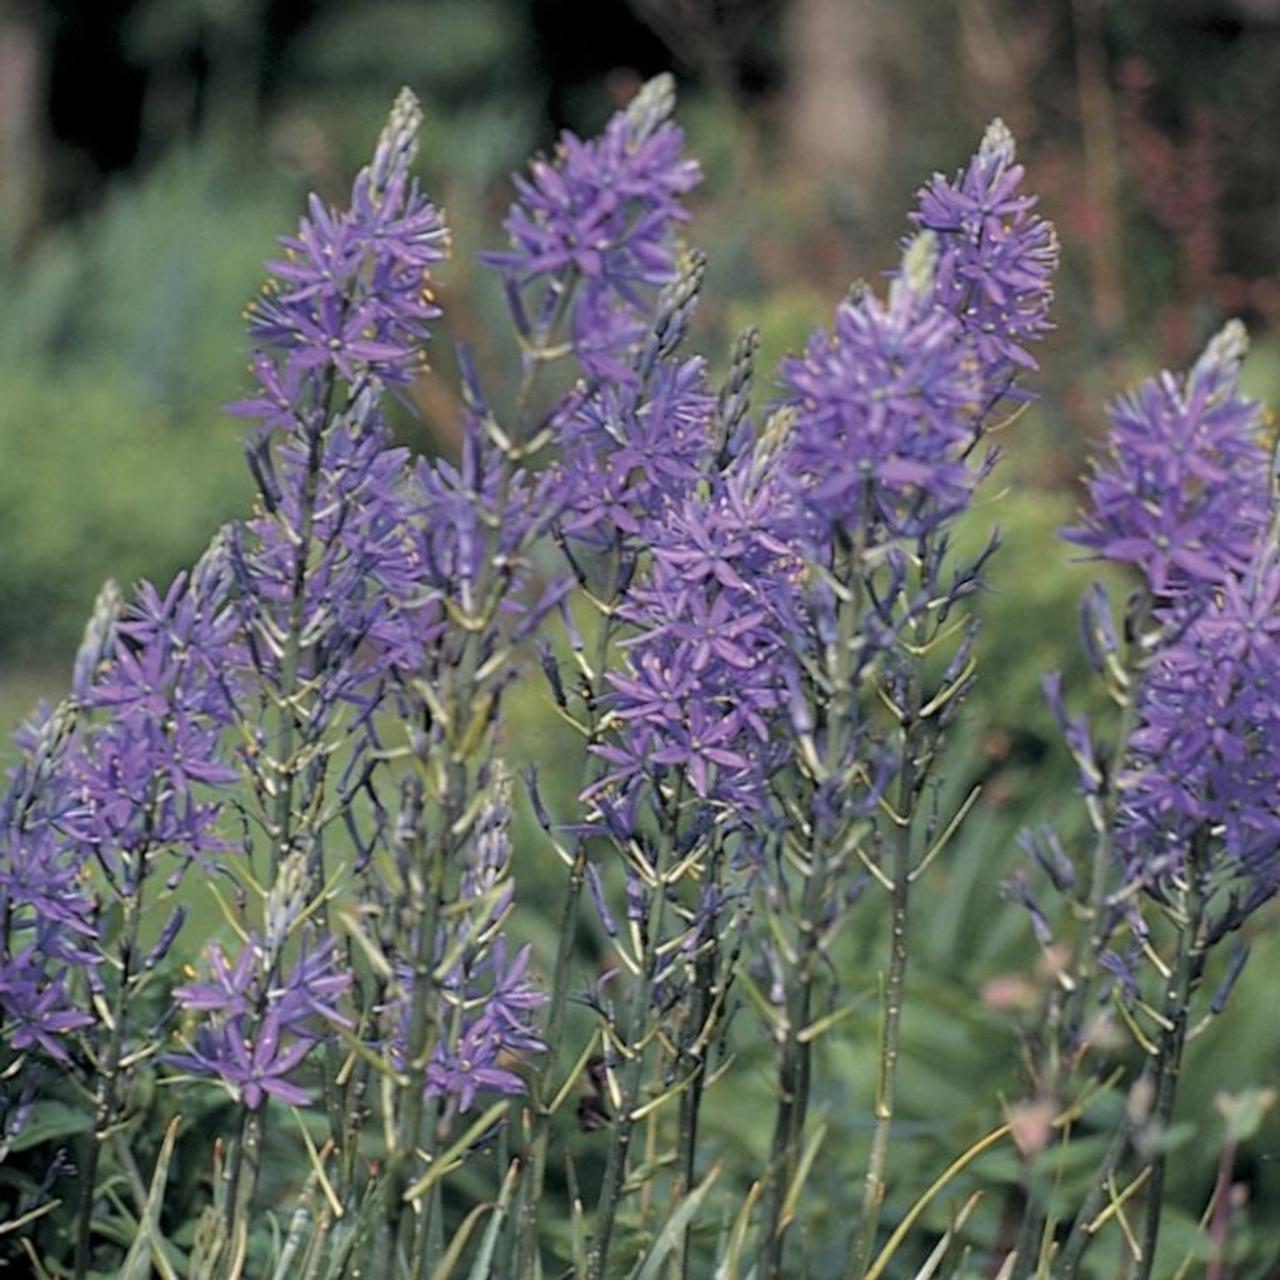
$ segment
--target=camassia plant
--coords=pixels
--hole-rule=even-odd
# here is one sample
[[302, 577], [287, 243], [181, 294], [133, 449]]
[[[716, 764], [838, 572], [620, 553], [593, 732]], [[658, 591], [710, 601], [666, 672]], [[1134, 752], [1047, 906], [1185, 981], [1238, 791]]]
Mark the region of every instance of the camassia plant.
[[[894, 1176], [913, 1134], [894, 1124], [912, 939], [931, 905], [916, 889], [953, 842], [975, 797], [945, 812], [938, 781], [975, 673], [973, 601], [998, 543], [952, 536], [1000, 460], [991, 433], [1018, 417], [1049, 317], [1057, 249], [999, 120], [958, 175], [924, 185], [887, 287], [857, 286], [759, 394], [753, 330], [734, 342], [722, 383], [687, 346], [706, 262], [679, 237], [700, 169], [684, 155], [670, 78], [660, 76], [589, 142], [568, 134], [517, 181], [504, 250], [483, 256], [508, 302], [520, 377], [499, 404], [461, 349], [462, 456], [418, 458], [392, 440], [383, 403], [425, 372], [448, 231], [411, 175], [420, 112], [406, 90], [343, 209], [313, 199], [247, 313], [253, 389], [230, 410], [246, 422], [255, 505], [168, 587], [103, 588], [62, 703], [42, 709], [17, 733], [0, 849], [4, 1254], [24, 1274], [65, 1277], [668, 1277], [1075, 1276], [1096, 1261], [1104, 1226], [1121, 1240], [1129, 1275], [1152, 1276], [1183, 1045], [1221, 1009], [1244, 954], [1207, 1002], [1200, 991], [1210, 956], [1280, 887], [1280, 573], [1277, 498], [1261, 412], [1237, 388], [1245, 335], [1229, 324], [1184, 378], [1164, 374], [1119, 403], [1072, 542], [1130, 572], [1134, 591], [1119, 627], [1100, 587], [1083, 602], [1087, 654], [1120, 714], [1097, 729], [1065, 711], [1060, 679], [1045, 681], [1078, 767], [1089, 836], [1037, 827], [1024, 841], [1033, 863], [1007, 885], [1054, 962], [1042, 1004], [1018, 1027], [1029, 1072], [1024, 1098], [974, 1098], [991, 1126], [924, 1186]], [[545, 800], [504, 708], [530, 682], [583, 746], [572, 809]], [[728, 1145], [708, 1110], [764, 1071], [772, 1114], [759, 1147]], [[998, 1219], [975, 1214], [983, 1153], [1007, 1141], [1021, 1150], [1023, 1177]], [[851, 990], [840, 964], [853, 913], [884, 936], [879, 991]], [[873, 1040], [879, 1077], [865, 1097], [832, 1089], [830, 1044]], [[1107, 1135], [1090, 1172], [1064, 1183], [1061, 1156], [1078, 1130]], [[869, 1137], [852, 1155], [826, 1143], [835, 1097]], [[817, 1170], [836, 1168], [846, 1201], [816, 1208], [810, 1190]], [[554, 930], [520, 934], [553, 891]], [[968, 1189], [941, 1230], [933, 1205]]]

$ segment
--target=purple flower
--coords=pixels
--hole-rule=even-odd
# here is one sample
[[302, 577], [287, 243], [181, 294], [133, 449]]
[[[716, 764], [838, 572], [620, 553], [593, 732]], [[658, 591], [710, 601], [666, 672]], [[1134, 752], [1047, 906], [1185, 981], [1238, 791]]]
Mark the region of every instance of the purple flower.
[[1018, 370], [1038, 367], [1026, 346], [1041, 339], [1051, 326], [1048, 316], [1053, 297], [1052, 278], [1059, 257], [1054, 227], [1033, 213], [1037, 198], [1018, 191], [1025, 171], [1017, 164], [1014, 138], [999, 118], [990, 125], [969, 165], [951, 183], [938, 173], [919, 194], [919, 205], [911, 220], [915, 226], [938, 235], [939, 255], [933, 289], [935, 301], [956, 318], [976, 352], [988, 400], [1001, 395]]
[[[465, 1005], [479, 1005], [479, 1016], [463, 1017], [462, 1031], [455, 1037], [447, 1034], [440, 1039], [427, 1070], [427, 1094], [451, 1099], [462, 1112], [471, 1108], [478, 1093], [521, 1094], [524, 1090], [524, 1082], [514, 1069], [526, 1054], [545, 1050], [532, 1021], [537, 1009], [547, 1001], [546, 995], [527, 977], [531, 949], [525, 946], [507, 963], [505, 942], [499, 939], [470, 983]], [[455, 1005], [446, 1000], [446, 1024]]]
[[[68, 1034], [92, 1025], [96, 1019], [85, 1005], [85, 980], [92, 982], [98, 936], [97, 911], [85, 873], [83, 850], [63, 829], [77, 802], [65, 766], [77, 732], [76, 703], [69, 699], [56, 708], [41, 706], [13, 737], [22, 755], [9, 773], [8, 787], [0, 803], [0, 1010], [9, 1044], [18, 1049], [38, 1048], [61, 1063], [69, 1060], [63, 1040]], [[119, 597], [108, 590], [100, 598], [81, 650], [93, 659], [78, 665], [83, 679], [90, 679], [100, 657], [111, 649], [110, 632]]]
[[268, 1006], [278, 1012], [282, 1023], [294, 1029], [312, 1017], [342, 1027], [352, 1027], [351, 1019], [340, 1011], [339, 1002], [351, 986], [352, 974], [341, 967], [333, 938], [326, 938], [317, 945], [309, 945], [304, 941], [301, 951], [285, 978], [273, 985], [267, 992]]
[[353, 1025], [337, 1006], [352, 983], [352, 975], [338, 966], [332, 939], [304, 947], [282, 977], [277, 974], [280, 962], [252, 937], [232, 965], [216, 943], [206, 952], [210, 981], [184, 985], [173, 990], [178, 1006], [203, 1019], [185, 1052], [169, 1055], [166, 1061], [200, 1075], [214, 1076], [236, 1093], [247, 1107], [257, 1109], [269, 1095], [300, 1106], [309, 1101], [306, 1091], [286, 1079], [305, 1059], [316, 1042], [315, 1020], [345, 1026]]
[[1239, 369], [1248, 344], [1243, 327], [1233, 320], [1214, 338], [1184, 381], [1167, 372], [1148, 381], [1113, 406], [1111, 430], [1104, 453], [1095, 461], [1087, 484], [1090, 502], [1079, 525], [1065, 531], [1064, 536], [1105, 559], [1137, 566], [1156, 597], [1197, 597], [1242, 570], [1267, 519], [1267, 470], [1260, 442], [1260, 407], [1239, 392]]
[[963, 460], [964, 447], [973, 442], [984, 396], [970, 344], [958, 319], [933, 302], [932, 285], [936, 247], [929, 232], [911, 244], [887, 304], [867, 293], [837, 309], [834, 333], [815, 332], [802, 358], [789, 358], [781, 366], [788, 402], [797, 410], [786, 461], [806, 505], [826, 527], [848, 531], [882, 524], [894, 533], [920, 526], [926, 508], [934, 521], [965, 506], [975, 475]]
[[[635, 630], [626, 641], [626, 671], [612, 674], [609, 707], [619, 726], [614, 736], [593, 748], [611, 766], [606, 785], [627, 788], [654, 776], [655, 769], [684, 769], [696, 795], [740, 813], [756, 810], [765, 802], [766, 780], [783, 758], [777, 743], [771, 740], [770, 723], [784, 699], [786, 678], [794, 658], [785, 637], [792, 611], [784, 601], [797, 590], [799, 557], [785, 539], [793, 532], [787, 493], [749, 476], [749, 454], [724, 477], [715, 477], [706, 496], [689, 495], [673, 508], [662, 528], [653, 530], [653, 558], [648, 578], [632, 587], [621, 615]], [[585, 797], [598, 804], [599, 785]]]
[[13, 956], [6, 957], [0, 967], [0, 1005], [6, 1020], [5, 1037], [13, 1049], [22, 1050], [38, 1047], [59, 1062], [70, 1062], [61, 1040], [67, 1033], [92, 1025], [95, 1019], [93, 1015], [77, 1007], [71, 1000], [66, 989], [66, 970], [50, 974], [46, 957], [33, 946]]
[[711, 441], [711, 425], [715, 402], [706, 386], [704, 362], [696, 358], [682, 362], [660, 361], [644, 383], [607, 384], [589, 396], [574, 401], [557, 422], [563, 456], [562, 474], [565, 532], [573, 538], [597, 546], [609, 546], [618, 535], [631, 542], [647, 543], [672, 515], [699, 478]]
[[[429, 1095], [446, 1098], [460, 1111], [470, 1110], [479, 1093], [522, 1093], [524, 1084], [516, 1069], [526, 1055], [544, 1050], [534, 1019], [547, 997], [530, 975], [531, 948], [525, 946], [509, 958], [504, 932], [512, 901], [510, 785], [500, 765], [482, 774], [483, 802], [459, 855], [461, 873], [451, 898], [450, 920], [437, 931], [428, 1016], [435, 1036], [423, 1086]], [[383, 1008], [383, 1048], [401, 1071], [410, 1058], [417, 972], [410, 955], [400, 955], [395, 964], [396, 981]], [[425, 1053], [428, 1041], [411, 1051]]]
[[1230, 868], [1255, 884], [1275, 886], [1280, 855], [1280, 808], [1274, 784], [1280, 770], [1280, 634], [1274, 620], [1280, 600], [1280, 567], [1273, 552], [1265, 552], [1243, 579], [1234, 580], [1157, 658], [1140, 686], [1139, 724], [1131, 740], [1131, 755], [1122, 783], [1118, 836], [1130, 878], [1154, 885], [1184, 852], [1194, 832], [1205, 828], [1216, 833]]
[[356, 177], [348, 210], [329, 209], [314, 195], [295, 236], [283, 238], [285, 256], [268, 264], [273, 278], [249, 311], [250, 334], [260, 346], [252, 367], [260, 393], [230, 407], [235, 414], [259, 420], [268, 428], [312, 427], [329, 400], [329, 378], [335, 373], [354, 388], [370, 377], [389, 384], [408, 382], [421, 366], [420, 347], [429, 335], [427, 322], [440, 314], [433, 300], [430, 266], [446, 257], [449, 236], [437, 213], [407, 173], [415, 154], [421, 112], [407, 89], [399, 97], [371, 165]]
[[448, 1048], [440, 1047], [433, 1056], [427, 1071], [427, 1091], [428, 1095], [450, 1099], [462, 1113], [470, 1110], [478, 1093], [495, 1093], [506, 1096], [518, 1096], [524, 1092], [524, 1080], [508, 1066], [507, 1052], [502, 1033], [486, 1014], [469, 1023], [455, 1044]]
[[[236, 603], [244, 640], [235, 661], [271, 686], [279, 686], [285, 677], [281, 636], [289, 633], [298, 589], [303, 630], [298, 676], [308, 684], [309, 696], [300, 705], [304, 733], [316, 737], [340, 703], [365, 701], [390, 671], [416, 667], [438, 609], [424, 580], [426, 571], [411, 524], [414, 502], [407, 450], [391, 447], [388, 431], [371, 399], [363, 396], [322, 438], [314, 475], [307, 441], [288, 435], [260, 458], [260, 469], [274, 493], [274, 511], [260, 514], [232, 536], [232, 567], [240, 590]], [[311, 537], [302, 541], [304, 525]]]
[[316, 1041], [299, 1036], [282, 1043], [284, 1028], [278, 1011], [272, 1011], [267, 1014], [251, 1039], [245, 1039], [240, 1021], [234, 1019], [219, 1027], [200, 1027], [195, 1042], [187, 1052], [169, 1055], [166, 1060], [171, 1064], [198, 1074], [216, 1077], [249, 1109], [257, 1110], [269, 1095], [296, 1106], [306, 1106], [310, 1100], [307, 1091], [285, 1078], [305, 1061]]
[[533, 160], [528, 178], [514, 178], [518, 196], [504, 224], [512, 249], [483, 255], [482, 260], [505, 275], [517, 322], [527, 326], [521, 294], [532, 285], [543, 286], [532, 310], [541, 325], [556, 305], [563, 289], [579, 282], [569, 326], [579, 360], [593, 376], [625, 383], [635, 381], [635, 374], [622, 354], [645, 334], [654, 290], [675, 276], [674, 225], [688, 217], [680, 200], [701, 181], [698, 165], [683, 155], [683, 133], [667, 120], [675, 102], [671, 78], [661, 76], [644, 87], [630, 106], [610, 119], [600, 137], [586, 142], [567, 132], [562, 134], [554, 157]]
[[204, 983], [189, 984], [175, 988], [173, 995], [176, 1002], [186, 1009], [202, 1013], [217, 1013], [227, 1017], [241, 1017], [250, 1011], [258, 957], [253, 946], [244, 946], [234, 967], [228, 963], [219, 945], [215, 943], [207, 947], [206, 956], [210, 980]]

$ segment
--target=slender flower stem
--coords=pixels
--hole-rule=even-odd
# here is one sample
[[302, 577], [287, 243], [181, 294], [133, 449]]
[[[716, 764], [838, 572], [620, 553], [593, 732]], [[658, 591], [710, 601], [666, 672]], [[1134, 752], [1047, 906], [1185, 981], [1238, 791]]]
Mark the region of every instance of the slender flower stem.
[[[551, 1116], [545, 1095], [554, 1052], [563, 1034], [573, 953], [577, 935], [577, 920], [589, 853], [587, 838], [578, 837], [561, 908], [557, 946], [548, 1003], [546, 1038], [549, 1051], [531, 1084], [532, 1117], [519, 1202], [517, 1276], [533, 1277], [538, 1253], [538, 1213], [545, 1179]], [[517, 431], [524, 432], [533, 396], [561, 326], [565, 321], [578, 281], [578, 272], [572, 269], [561, 283], [556, 305], [543, 333], [526, 360], [524, 375], [515, 402], [514, 417]], [[590, 740], [594, 740], [599, 720], [598, 703], [604, 692], [603, 677], [615, 622], [614, 606], [620, 572], [619, 554], [615, 548], [610, 558], [609, 583], [605, 596], [605, 611], [600, 621], [588, 691], [587, 724]], [[584, 765], [583, 784], [591, 782], [594, 758]]]
[[[1153, 1114], [1162, 1138], [1171, 1119], [1190, 996], [1199, 977], [1201, 961], [1197, 940], [1203, 913], [1203, 888], [1198, 864], [1202, 855], [1197, 851], [1192, 854], [1186, 903], [1187, 919], [1179, 934], [1177, 955], [1166, 996], [1164, 1015], [1170, 1027], [1162, 1035], [1157, 1057], [1144, 1071], [1143, 1080], [1157, 1091]], [[1055, 1267], [1063, 1280], [1075, 1280], [1082, 1257], [1093, 1238], [1089, 1228], [1104, 1203], [1107, 1182], [1119, 1164], [1133, 1139], [1134, 1123], [1127, 1115], [1121, 1120], [1098, 1167]], [[1148, 1188], [1148, 1207], [1139, 1277], [1149, 1276], [1158, 1235], [1164, 1172], [1162, 1151], [1153, 1163]]]
[[[826, 895], [829, 864], [834, 841], [818, 831], [817, 819], [811, 819], [798, 929], [800, 935], [794, 980], [787, 995], [786, 1019], [779, 1063], [779, 1094], [764, 1203], [763, 1274], [766, 1280], [776, 1280], [782, 1272], [787, 1224], [782, 1215], [788, 1184], [800, 1157], [811, 1078], [812, 1042], [802, 1034], [811, 1021], [813, 989], [818, 967], [821, 922], [819, 916]], [[838, 606], [836, 642], [828, 657], [831, 693], [826, 709], [826, 753], [828, 770], [841, 771], [845, 768], [844, 756], [856, 703], [854, 652], [862, 605], [866, 519], [862, 521], [853, 544], [846, 543], [841, 554], [849, 595]], [[869, 512], [870, 491], [863, 498], [864, 516]]]
[[89, 1268], [93, 1208], [100, 1155], [115, 1122], [119, 1098], [119, 1077], [127, 1026], [130, 985], [137, 956], [145, 879], [146, 851], [139, 851], [136, 883], [124, 899], [119, 979], [112, 1010], [112, 1024], [106, 1052], [99, 1074], [94, 1129], [89, 1136], [81, 1177], [74, 1270], [75, 1280], [84, 1280]]
[[856, 1278], [863, 1276], [872, 1258], [880, 1209], [885, 1195], [885, 1177], [891, 1133], [895, 1113], [897, 1068], [900, 1050], [900, 1032], [908, 956], [913, 812], [917, 788], [918, 715], [921, 702], [919, 672], [913, 674], [901, 737], [902, 756], [897, 799], [898, 822], [892, 860], [892, 898], [890, 936], [890, 961], [885, 989], [874, 1127], [864, 1180], [863, 1201], [848, 1276]]
[[[691, 1062], [692, 1073], [680, 1098], [676, 1160], [676, 1178], [672, 1199], [673, 1206], [690, 1193], [696, 1182], [697, 1144], [700, 1113], [705, 1088], [709, 1037], [719, 1015], [724, 993], [723, 978], [717, 980], [720, 969], [720, 939], [716, 931], [717, 921], [713, 919], [705, 942], [696, 959], [693, 983], [693, 1005], [689, 1015], [691, 1038], [679, 1052], [680, 1063]], [[680, 1280], [689, 1280], [691, 1235], [686, 1229], [681, 1244], [679, 1270]], [[709, 880], [718, 887], [721, 879], [723, 850], [718, 844], [713, 854]]]
[[[376, 1248], [381, 1274], [392, 1276], [398, 1242], [404, 1233], [404, 1191], [408, 1184], [409, 1163], [419, 1141], [424, 1109], [424, 1078], [436, 1041], [436, 1019], [431, 1009], [436, 940], [443, 900], [451, 832], [465, 811], [470, 779], [464, 743], [447, 744], [451, 757], [444, 771], [448, 783], [425, 867], [426, 908], [418, 913], [418, 931], [414, 949], [415, 978], [408, 1036], [408, 1083], [396, 1150], [388, 1160], [386, 1200]], [[523, 379], [516, 398], [514, 438], [501, 455], [496, 505], [500, 517], [505, 511], [516, 471], [521, 439], [532, 398], [548, 356], [550, 340], [566, 316], [576, 282], [576, 272], [565, 277], [552, 314], [538, 342], [527, 354]], [[489, 588], [481, 590], [475, 601], [465, 592], [461, 606], [475, 617], [476, 628], [466, 632], [457, 659], [453, 701], [460, 722], [472, 713], [477, 688], [482, 634], [501, 607], [506, 569], [498, 569]], [[423, 1267], [433, 1245], [428, 1222], [422, 1223], [414, 1251], [414, 1266]], [[496, 528], [486, 525], [484, 564], [494, 566]]]
[[[410, 1271], [411, 1280], [427, 1280], [428, 1275], [433, 1274], [438, 1263], [442, 1245], [441, 1239], [443, 1214], [441, 1185], [438, 1181], [430, 1190], [415, 1233]], [[433, 1098], [428, 1117], [428, 1136], [424, 1147], [428, 1156], [434, 1158], [437, 1151], [437, 1136], [441, 1127], [441, 1103], [439, 1098]]]
[[[1089, 1000], [1108, 939], [1107, 899], [1113, 859], [1113, 830], [1119, 796], [1118, 778], [1137, 720], [1137, 696], [1142, 667], [1135, 642], [1125, 666], [1124, 699], [1108, 763], [1097, 795], [1097, 816], [1087, 892], [1077, 907], [1084, 924], [1075, 934], [1068, 969], [1072, 983], [1061, 1021], [1053, 1031], [1050, 1072], [1046, 1090], [1055, 1110], [1060, 1108], [1071, 1071], [1068, 1059], [1081, 1032]], [[1024, 1183], [1026, 1205], [1016, 1244], [1017, 1257], [1011, 1280], [1027, 1280], [1032, 1275], [1046, 1216], [1044, 1204], [1030, 1183], [1030, 1169]]]
[[[698, 1126], [705, 1081], [705, 1062], [701, 1060], [695, 1065], [695, 1075], [680, 1098], [679, 1127], [677, 1149], [677, 1182], [672, 1199], [675, 1206], [687, 1195], [695, 1184]], [[681, 1244], [679, 1270], [680, 1280], [689, 1280], [691, 1234], [686, 1229]], [[699, 1000], [697, 1007], [701, 1013], [705, 1002]]]
[[292, 838], [293, 790], [295, 776], [294, 745], [298, 724], [298, 713], [295, 705], [302, 652], [302, 633], [306, 617], [306, 589], [325, 429], [312, 433], [308, 443], [307, 467], [302, 496], [297, 546], [295, 551], [286, 639], [281, 664], [277, 750], [278, 770], [272, 828], [272, 870], [273, 880], [289, 850]]
[[227, 1219], [228, 1223], [222, 1274], [226, 1280], [236, 1280], [242, 1272], [251, 1218], [251, 1210], [261, 1165], [264, 1107], [250, 1109], [242, 1106], [240, 1129], [234, 1152], [228, 1187]]
[[410, 852], [411, 864], [424, 870], [421, 901], [415, 906], [414, 979], [405, 1065], [408, 1082], [401, 1091], [404, 1103], [393, 1151], [388, 1154], [382, 1219], [379, 1224], [375, 1252], [377, 1259], [376, 1276], [394, 1277], [396, 1254], [408, 1207], [403, 1196], [409, 1180], [409, 1164], [419, 1143], [425, 1100], [425, 1074], [434, 1044], [435, 1017], [433, 1009], [436, 938], [443, 891], [444, 866], [447, 855], [445, 845], [453, 814], [451, 805], [437, 817], [436, 835], [428, 844], [419, 833]]
[[1080, 907], [1089, 927], [1079, 931], [1074, 941], [1071, 972], [1074, 983], [1065, 1008], [1054, 1063], [1054, 1081], [1060, 1089], [1065, 1055], [1081, 1032], [1088, 1000], [1109, 936], [1106, 906], [1113, 861], [1113, 828], [1119, 797], [1118, 775], [1123, 765], [1129, 741], [1137, 725], [1137, 680], [1139, 672], [1136, 666], [1128, 673], [1131, 681], [1115, 737], [1113, 750], [1099, 800], [1099, 827], [1093, 848], [1088, 895]]
[[[1103, 1205], [1108, 1183], [1127, 1151], [1132, 1134], [1132, 1124], [1126, 1116], [1118, 1125], [1104, 1155], [1095, 1172], [1088, 1191], [1078, 1210], [1074, 1223], [1055, 1265], [1056, 1274], [1063, 1280], [1075, 1280], [1084, 1254], [1093, 1237], [1090, 1227]], [[1019, 1242], [1019, 1263], [1024, 1262], [1023, 1245]], [[1029, 1251], [1028, 1269], [1034, 1265], [1034, 1253]]]
[[639, 974], [636, 978], [621, 1045], [628, 1058], [623, 1071], [621, 1102], [610, 1130], [610, 1142], [596, 1210], [595, 1230], [588, 1253], [587, 1280], [603, 1280], [608, 1261], [610, 1242], [623, 1187], [636, 1107], [639, 1103], [645, 1057], [645, 1032], [666, 906], [667, 888], [664, 878], [676, 840], [680, 809], [683, 799], [683, 777], [678, 778], [670, 806], [666, 809], [662, 842], [655, 861], [656, 882], [649, 905]]
[[[296, 764], [294, 757], [298, 720], [296, 703], [302, 655], [302, 634], [306, 619], [306, 593], [324, 441], [331, 423], [335, 380], [331, 371], [325, 385], [325, 405], [319, 427], [308, 434], [306, 470], [299, 507], [299, 520], [290, 587], [289, 609], [281, 663], [273, 787], [268, 826], [270, 837], [270, 883], [274, 883], [293, 843], [293, 807]], [[251, 1134], [253, 1112], [242, 1105], [240, 1136], [230, 1155], [229, 1185], [232, 1189], [225, 1207], [228, 1238], [234, 1256], [234, 1232], [240, 1213], [248, 1211], [248, 1203], [240, 1204], [246, 1196], [251, 1201], [256, 1185], [256, 1167], [246, 1180], [241, 1173], [246, 1156], [252, 1156], [250, 1137], [260, 1143], [260, 1132]], [[335, 1128], [335, 1139], [341, 1139], [341, 1128]], [[326, 1079], [326, 1097], [331, 1091]]]
[[796, 1163], [799, 1137], [803, 1131], [803, 1097], [807, 1089], [810, 1074], [807, 1063], [808, 1045], [800, 1039], [800, 1034], [811, 1020], [812, 980], [806, 958], [811, 952], [810, 939], [816, 939], [815, 919], [822, 892], [820, 864], [825, 860], [825, 853], [816, 842], [812, 849], [803, 898], [801, 925], [803, 953], [799, 967], [801, 975], [788, 1000], [786, 1026], [779, 1066], [779, 1099], [770, 1154], [769, 1178], [764, 1209], [764, 1231], [763, 1274], [766, 1280], [776, 1280], [782, 1273], [786, 1227], [782, 1214], [788, 1183]]
[[1151, 1163], [1151, 1174], [1148, 1184], [1141, 1257], [1137, 1262], [1135, 1280], [1151, 1280], [1160, 1231], [1167, 1159], [1166, 1142], [1173, 1114], [1189, 1015], [1189, 1004], [1203, 969], [1203, 952], [1200, 934], [1204, 911], [1204, 860], [1206, 837], [1199, 834], [1193, 840], [1186, 868], [1185, 921], [1179, 933], [1177, 954], [1164, 1005], [1165, 1028], [1162, 1033], [1155, 1068], [1156, 1094], [1152, 1118], [1158, 1147]]

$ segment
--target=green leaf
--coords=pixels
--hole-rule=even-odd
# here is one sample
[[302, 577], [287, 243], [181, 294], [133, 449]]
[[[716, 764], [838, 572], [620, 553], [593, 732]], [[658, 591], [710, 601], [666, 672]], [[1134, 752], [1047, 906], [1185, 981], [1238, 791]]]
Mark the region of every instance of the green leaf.
[[119, 1274], [120, 1280], [150, 1280], [153, 1262], [164, 1280], [177, 1280], [177, 1273], [169, 1262], [168, 1253], [169, 1246], [160, 1231], [159, 1222], [170, 1164], [182, 1118], [175, 1116], [168, 1126], [156, 1164], [151, 1185], [137, 1233]]
[[687, 1229], [720, 1172], [720, 1165], [715, 1165], [701, 1184], [682, 1200], [677, 1208], [669, 1217], [647, 1255], [632, 1273], [631, 1280], [657, 1280], [664, 1263], [681, 1242]]
[[9, 1152], [19, 1152], [48, 1141], [52, 1141], [87, 1132], [92, 1127], [92, 1117], [86, 1113], [78, 1111], [60, 1102], [48, 1101], [35, 1103], [31, 1115], [18, 1133], [6, 1144]]
[[467, 1128], [464, 1132], [445, 1152], [438, 1156], [418, 1181], [406, 1190], [403, 1198], [407, 1201], [416, 1200], [423, 1195], [443, 1177], [462, 1164], [470, 1147], [484, 1134], [496, 1124], [508, 1108], [508, 1103], [504, 1101], [494, 1104]]
[[[490, 1221], [469, 1274], [468, 1280], [489, 1280], [494, 1257], [501, 1233], [501, 1229], [509, 1210], [511, 1200], [517, 1181], [518, 1165], [513, 1162], [504, 1179], [496, 1204], [492, 1206], [493, 1216]], [[432, 1280], [447, 1280], [448, 1273], [442, 1262]]]

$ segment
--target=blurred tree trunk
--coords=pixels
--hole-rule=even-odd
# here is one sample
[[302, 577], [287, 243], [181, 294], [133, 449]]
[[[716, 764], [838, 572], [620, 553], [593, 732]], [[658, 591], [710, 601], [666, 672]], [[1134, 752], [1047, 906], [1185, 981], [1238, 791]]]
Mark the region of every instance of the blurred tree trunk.
[[37, 225], [41, 202], [40, 142], [42, 121], [40, 117], [44, 54], [35, 3], [24, 0], [0, 0], [0, 239], [10, 253], [16, 252]]
[[851, 183], [862, 191], [874, 191], [886, 160], [889, 129], [888, 96], [883, 74], [881, 29], [886, 17], [885, 0], [790, 0], [786, 22], [788, 97], [788, 129], [792, 151], [808, 165], [819, 168], [824, 174]]

